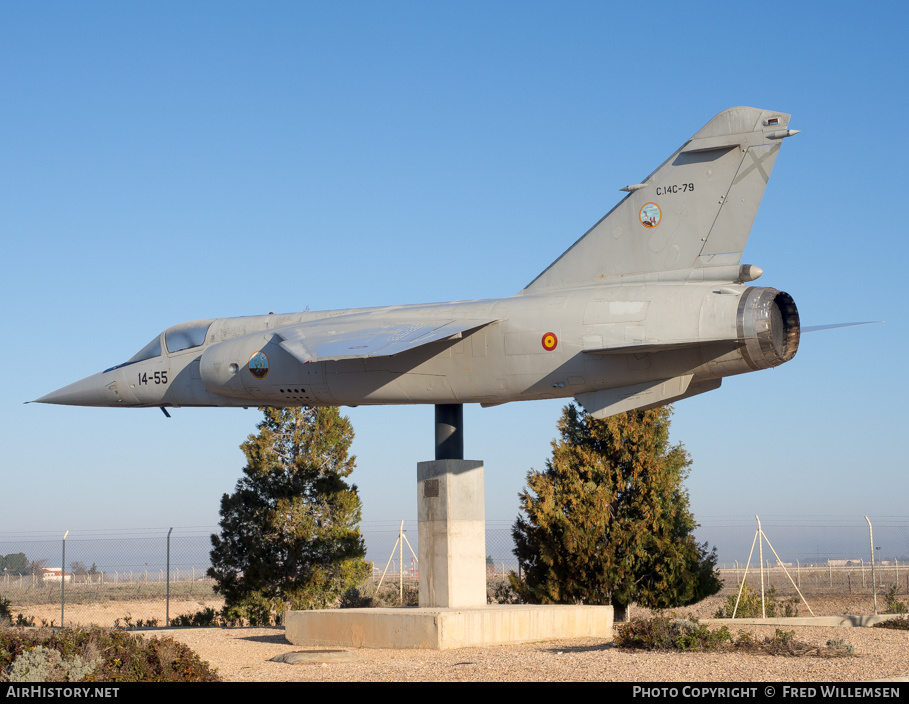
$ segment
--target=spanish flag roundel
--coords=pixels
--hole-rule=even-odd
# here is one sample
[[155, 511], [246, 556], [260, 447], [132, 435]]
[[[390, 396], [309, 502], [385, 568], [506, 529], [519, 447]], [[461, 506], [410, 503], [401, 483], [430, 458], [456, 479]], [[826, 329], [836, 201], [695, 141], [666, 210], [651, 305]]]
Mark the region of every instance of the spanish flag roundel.
[[552, 332], [548, 332], [543, 335], [542, 340], [542, 345], [544, 349], [548, 351], [552, 351], [556, 348], [558, 344], [558, 340], [556, 335]]

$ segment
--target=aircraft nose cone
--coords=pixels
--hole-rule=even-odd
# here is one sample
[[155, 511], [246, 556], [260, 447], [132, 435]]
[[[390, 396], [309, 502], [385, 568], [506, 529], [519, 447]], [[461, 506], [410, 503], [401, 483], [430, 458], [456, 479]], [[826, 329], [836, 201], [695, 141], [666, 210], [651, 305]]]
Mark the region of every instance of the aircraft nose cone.
[[114, 381], [107, 374], [102, 372], [85, 378], [48, 394], [34, 401], [36, 403], [82, 406], [114, 406], [119, 405]]

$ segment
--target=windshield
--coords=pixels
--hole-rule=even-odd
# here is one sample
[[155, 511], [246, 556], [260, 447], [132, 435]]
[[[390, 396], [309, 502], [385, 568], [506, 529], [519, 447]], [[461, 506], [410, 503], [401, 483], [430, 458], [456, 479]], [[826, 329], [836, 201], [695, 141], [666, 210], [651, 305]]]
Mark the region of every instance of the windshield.
[[168, 329], [165, 333], [165, 342], [168, 352], [172, 353], [200, 346], [204, 344], [207, 332], [213, 320], [209, 320], [195, 321], [179, 324]]
[[104, 370], [105, 373], [134, 363], [139, 362], [156, 357], [161, 356], [162, 352], [160, 338], [160, 333], [136, 354], [126, 362], [117, 365]]
[[161, 356], [162, 352], [160, 338], [160, 334], [159, 334], [136, 354], [125, 363], [128, 364], [139, 362], [159, 356]]

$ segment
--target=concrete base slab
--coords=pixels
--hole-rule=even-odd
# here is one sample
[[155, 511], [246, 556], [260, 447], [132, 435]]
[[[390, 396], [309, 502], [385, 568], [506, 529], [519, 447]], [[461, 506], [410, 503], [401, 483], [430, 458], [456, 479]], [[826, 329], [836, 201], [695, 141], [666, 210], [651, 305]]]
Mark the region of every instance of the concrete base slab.
[[700, 622], [705, 624], [746, 625], [810, 626], [827, 627], [870, 627], [878, 623], [899, 617], [891, 614], [889, 615], [861, 615], [785, 617], [771, 618], [739, 618], [733, 619], [725, 618], [721, 619], [713, 618], [699, 619]]
[[286, 612], [285, 636], [293, 645], [405, 649], [434, 649], [443, 650], [465, 647], [510, 644], [583, 637], [597, 637], [611, 641], [613, 636], [613, 608], [609, 606], [490, 605], [483, 607], [451, 609], [435, 608], [416, 608], [342, 609]]

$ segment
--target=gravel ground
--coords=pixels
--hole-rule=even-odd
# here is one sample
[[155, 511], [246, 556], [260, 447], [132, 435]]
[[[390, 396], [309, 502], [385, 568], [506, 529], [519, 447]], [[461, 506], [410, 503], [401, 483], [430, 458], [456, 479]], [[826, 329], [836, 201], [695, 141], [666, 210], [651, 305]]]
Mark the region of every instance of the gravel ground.
[[[829, 659], [805, 656], [796, 658], [735, 653], [653, 653], [621, 651], [606, 639], [588, 638], [518, 645], [460, 649], [447, 651], [362, 649], [333, 650], [300, 648], [286, 642], [282, 628], [178, 629], [164, 632], [189, 645], [219, 671], [220, 676], [227, 681], [607, 681], [630, 682], [721, 682], [740, 681], [805, 682], [811, 681], [852, 682], [909, 676], [909, 632], [884, 629], [792, 626], [796, 639], [814, 645], [823, 645], [829, 640], [842, 638], [855, 647], [856, 657]], [[861, 600], [837, 597], [812, 601], [815, 615], [872, 613]], [[317, 655], [315, 663], [289, 664], [268, 661], [274, 656], [301, 651]], [[774, 635], [775, 626], [733, 627], [733, 634], [745, 631], [759, 637]], [[703, 617], [712, 616], [721, 600], [717, 596], [690, 610]]]

